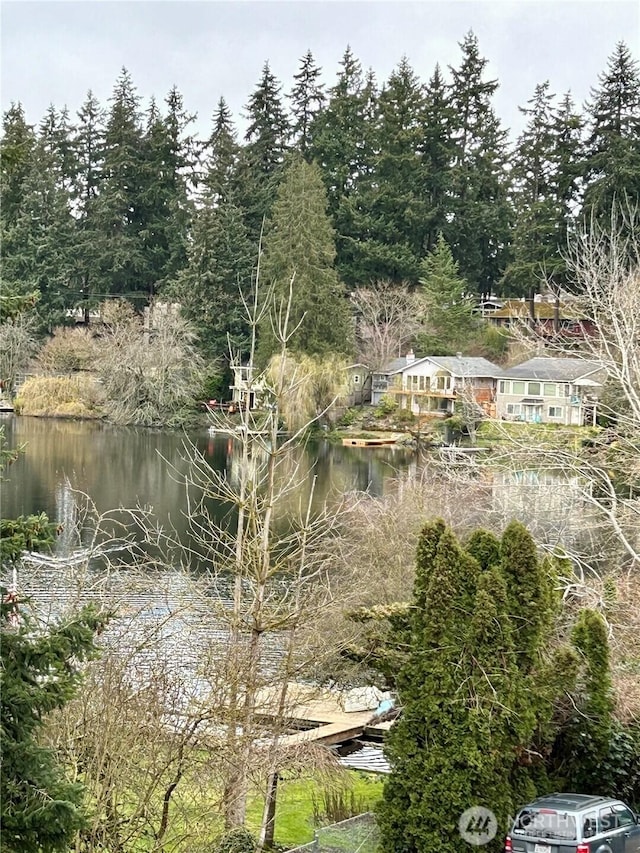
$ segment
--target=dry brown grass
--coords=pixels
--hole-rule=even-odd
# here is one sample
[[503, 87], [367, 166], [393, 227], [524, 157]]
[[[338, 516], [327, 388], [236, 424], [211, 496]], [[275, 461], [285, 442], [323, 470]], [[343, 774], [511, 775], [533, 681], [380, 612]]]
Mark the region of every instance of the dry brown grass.
[[74, 371], [91, 369], [96, 355], [96, 345], [91, 332], [84, 328], [72, 328], [62, 327], [54, 331], [54, 335], [45, 343], [38, 355], [38, 362], [44, 371], [50, 373], [70, 373]]
[[16, 408], [22, 415], [80, 418], [102, 418], [105, 397], [103, 389], [94, 377], [86, 375], [66, 375], [64, 376], [39, 376], [29, 378], [24, 384], [16, 401]]

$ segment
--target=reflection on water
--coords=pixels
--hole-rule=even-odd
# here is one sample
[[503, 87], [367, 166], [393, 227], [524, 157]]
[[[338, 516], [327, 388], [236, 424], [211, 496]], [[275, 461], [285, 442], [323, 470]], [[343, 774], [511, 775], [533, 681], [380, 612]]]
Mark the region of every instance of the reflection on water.
[[[68, 553], [77, 506], [76, 492], [87, 493], [100, 513], [119, 508], [151, 507], [160, 524], [170, 523], [181, 537], [187, 535], [184, 475], [187, 470], [184, 447], [185, 440], [192, 441], [214, 470], [224, 472], [232, 483], [237, 481], [241, 460], [239, 443], [233, 436], [211, 435], [204, 429], [187, 435], [159, 430], [116, 427], [108, 424], [22, 417], [10, 417], [5, 420], [5, 435], [9, 448], [25, 445], [25, 451], [7, 472], [8, 480], [2, 484], [2, 515], [8, 517], [44, 511], [51, 520], [63, 525], [65, 530], [56, 546], [60, 553]], [[293, 451], [281, 475], [289, 474], [297, 463], [301, 467], [301, 492], [291, 499], [297, 505], [306, 497], [315, 476], [314, 499], [318, 505], [351, 491], [366, 491], [375, 496], [384, 494], [386, 486], [399, 471], [405, 470], [413, 453], [401, 448], [349, 448], [319, 440]], [[220, 518], [229, 508], [213, 505], [213, 513]]]
[[[214, 470], [224, 473], [232, 484], [238, 480], [242, 463], [239, 440], [230, 435], [209, 435], [205, 428], [187, 435], [167, 431], [117, 427], [107, 424], [9, 416], [3, 420], [8, 447], [25, 446], [25, 451], [6, 473], [9, 480], [2, 483], [1, 510], [4, 517], [43, 512], [64, 528], [56, 547], [58, 555], [68, 554], [76, 546], [73, 527], [78, 515], [78, 491], [88, 494], [99, 512], [139, 506], [151, 507], [160, 525], [173, 527], [183, 543], [192, 544], [185, 515], [187, 503], [184, 478], [188, 465], [185, 459], [184, 441], [192, 441]], [[287, 478], [298, 465], [300, 488], [281, 501], [277, 508], [281, 519], [296, 514], [305, 503], [315, 477], [314, 498], [317, 506], [354, 491], [367, 492], [376, 498], [396, 489], [404, 480], [419, 477], [424, 465], [412, 450], [390, 446], [370, 448], [345, 447], [320, 440], [292, 450], [280, 467], [280, 477]], [[513, 516], [528, 524], [541, 541], [570, 542], [586, 525], [583, 487], [576, 476], [556, 472], [483, 470], [477, 470], [485, 489], [484, 510], [487, 524], [500, 530]], [[212, 503], [209, 508], [216, 519], [229, 515], [230, 508]], [[259, 458], [248, 463], [259, 464]]]

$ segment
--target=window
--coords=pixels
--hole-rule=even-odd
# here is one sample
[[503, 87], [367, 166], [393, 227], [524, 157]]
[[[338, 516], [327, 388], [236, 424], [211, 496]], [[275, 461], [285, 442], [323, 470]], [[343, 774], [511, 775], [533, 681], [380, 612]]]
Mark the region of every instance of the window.
[[569, 396], [570, 390], [568, 385], [566, 384], [561, 384], [560, 386], [559, 384], [558, 396]]
[[519, 415], [521, 412], [521, 408], [520, 404], [507, 404], [507, 414], [512, 415]]
[[598, 833], [605, 833], [614, 830], [616, 827], [616, 817], [611, 807], [607, 807], [599, 810], [598, 821]]
[[556, 397], [556, 383], [543, 383], [543, 395], [547, 396]]
[[528, 382], [528, 394], [532, 396], [539, 396], [541, 392], [541, 386], [540, 382]]
[[561, 418], [563, 415], [563, 407], [559, 406], [549, 406], [548, 411], [548, 416], [551, 418]]
[[446, 388], [446, 381], [447, 377], [442, 376], [438, 376], [437, 379], [437, 390], [445, 390]]
[[509, 382], [506, 380], [500, 380], [499, 383], [499, 393], [504, 394], [508, 394], [509, 392]]
[[592, 812], [584, 816], [582, 835], [583, 839], [587, 839], [592, 837], [596, 835], [597, 830], [596, 813]]
[[424, 392], [425, 388], [425, 377], [420, 375], [419, 380], [419, 390]]
[[624, 806], [620, 804], [613, 805], [613, 808], [617, 821], [617, 827], [623, 827], [633, 825], [635, 825], [636, 821], [632, 812]]
[[529, 808], [522, 811], [517, 818], [514, 831], [547, 839], [555, 839], [563, 841], [571, 841], [577, 838], [576, 816], [566, 813], [558, 812], [548, 809], [539, 809]]
[[358, 374], [354, 374], [353, 377], [353, 383], [355, 384], [359, 384], [360, 382], [360, 375]]
[[512, 381], [512, 394], [525, 394], [525, 385], [524, 381]]

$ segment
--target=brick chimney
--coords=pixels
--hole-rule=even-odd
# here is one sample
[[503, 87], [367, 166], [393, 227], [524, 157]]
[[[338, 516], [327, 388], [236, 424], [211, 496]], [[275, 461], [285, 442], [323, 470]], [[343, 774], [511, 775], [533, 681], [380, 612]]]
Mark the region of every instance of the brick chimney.
[[411, 349], [407, 352], [406, 357], [406, 363], [407, 365], [413, 363], [415, 360], [415, 355], [413, 349]]

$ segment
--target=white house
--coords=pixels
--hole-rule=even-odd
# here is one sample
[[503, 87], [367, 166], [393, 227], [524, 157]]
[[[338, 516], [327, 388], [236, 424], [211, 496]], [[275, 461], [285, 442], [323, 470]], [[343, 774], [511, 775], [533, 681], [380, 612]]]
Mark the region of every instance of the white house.
[[237, 407], [252, 409], [260, 407], [265, 391], [264, 381], [260, 377], [254, 367], [232, 363], [231, 368], [233, 376], [233, 383], [230, 387], [232, 404]]
[[496, 416], [501, 419], [541, 423], [554, 423], [568, 425], [582, 425], [595, 423], [597, 402], [607, 376], [606, 368], [602, 363], [578, 358], [558, 358], [536, 357], [507, 370], [497, 371]]

